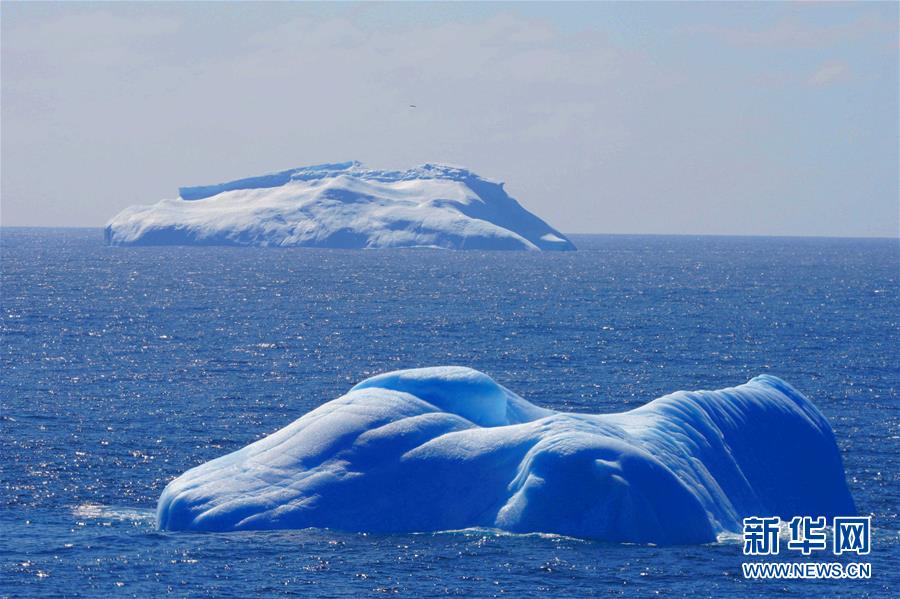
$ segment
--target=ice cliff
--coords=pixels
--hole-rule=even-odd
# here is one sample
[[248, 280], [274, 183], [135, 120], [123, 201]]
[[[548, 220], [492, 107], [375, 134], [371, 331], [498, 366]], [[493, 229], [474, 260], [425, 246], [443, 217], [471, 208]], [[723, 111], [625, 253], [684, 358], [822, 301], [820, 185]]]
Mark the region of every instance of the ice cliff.
[[515, 250], [572, 250], [576, 248], [566, 237], [520, 205], [504, 191], [502, 183], [490, 181], [462, 168], [429, 164], [405, 171], [369, 170], [356, 161], [306, 167], [214, 185], [180, 188], [180, 198], [163, 200], [150, 206], [131, 206], [109, 220], [104, 234], [109, 245], [241, 245], [370, 248], [422, 247], [450, 249]]
[[741, 386], [717, 391], [677, 392], [625, 413], [596, 415], [556, 412], [532, 404], [477, 371], [457, 366], [390, 372], [361, 382], [344, 395], [321, 406], [268, 437], [183, 473], [166, 487], [158, 501], [158, 524], [161, 529], [219, 531], [325, 527], [348, 531], [405, 532], [490, 527], [516, 532], [544, 532], [625, 542], [669, 544], [712, 542], [720, 532], [738, 532], [746, 516], [843, 515], [856, 513], [830, 425], [807, 398], [779, 378], [762, 375]]

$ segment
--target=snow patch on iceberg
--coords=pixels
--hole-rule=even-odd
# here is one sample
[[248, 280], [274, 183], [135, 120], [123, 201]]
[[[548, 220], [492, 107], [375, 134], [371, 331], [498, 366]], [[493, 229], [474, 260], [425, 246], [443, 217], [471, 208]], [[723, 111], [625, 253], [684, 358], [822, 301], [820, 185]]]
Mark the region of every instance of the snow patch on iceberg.
[[843, 515], [856, 513], [832, 430], [820, 412], [803, 395], [778, 378], [762, 375], [743, 385], [717, 391], [677, 392], [625, 413], [597, 415], [557, 412], [536, 406], [477, 371], [456, 366], [389, 372], [360, 382], [346, 394], [315, 409], [279, 431], [237, 451], [191, 469], [171, 482], [159, 498], [157, 517], [161, 529], [220, 531], [323, 527], [349, 531], [418, 532], [484, 527], [514, 532], [539, 532], [626, 542], [667, 544], [713, 542], [719, 534], [739, 531], [746, 516]]
[[356, 161], [309, 166], [212, 185], [179, 188], [179, 199], [168, 199], [149, 206], [130, 206], [109, 221], [104, 235], [110, 245], [156, 245], [171, 244], [297, 246], [352, 248], [426, 247], [449, 249], [572, 250], [576, 247], [563, 235], [524, 208], [504, 191], [503, 183], [488, 180], [460, 167], [430, 164], [403, 171], [371, 170]]

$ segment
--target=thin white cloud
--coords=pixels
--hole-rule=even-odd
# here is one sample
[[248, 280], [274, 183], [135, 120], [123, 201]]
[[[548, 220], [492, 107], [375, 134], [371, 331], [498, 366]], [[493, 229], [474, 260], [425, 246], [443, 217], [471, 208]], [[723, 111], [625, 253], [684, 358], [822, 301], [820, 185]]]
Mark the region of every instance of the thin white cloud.
[[120, 63], [127, 57], [132, 58], [139, 56], [134, 50], [143, 43], [179, 33], [182, 25], [181, 20], [173, 17], [148, 15], [139, 17], [116, 15], [104, 10], [77, 14], [70, 14], [36, 22], [31, 26], [4, 28], [4, 50], [17, 55], [27, 55], [35, 58], [65, 56], [67, 61], [73, 62]]
[[682, 29], [686, 33], [694, 33], [706, 34], [734, 46], [780, 48], [821, 48], [844, 42], [896, 32], [896, 23], [874, 15], [865, 15], [849, 22], [830, 25], [816, 25], [797, 18], [787, 18], [779, 20], [769, 26], [760, 28], [732, 27], [715, 24], [698, 25]]
[[842, 61], [835, 60], [826, 62], [821, 65], [808, 77], [807, 82], [810, 86], [821, 87], [828, 86], [848, 79], [851, 73], [850, 68], [846, 63]]

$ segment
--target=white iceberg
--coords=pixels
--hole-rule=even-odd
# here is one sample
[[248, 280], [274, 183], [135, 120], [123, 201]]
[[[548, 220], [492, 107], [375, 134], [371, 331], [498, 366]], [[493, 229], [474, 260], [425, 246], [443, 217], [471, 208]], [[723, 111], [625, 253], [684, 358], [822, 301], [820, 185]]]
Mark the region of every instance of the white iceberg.
[[305, 167], [216, 185], [181, 188], [179, 199], [167, 199], [149, 206], [130, 206], [111, 219], [105, 229], [106, 242], [113, 245], [244, 245], [355, 248], [378, 248], [421, 247], [451, 249], [513, 250], [575, 250], [574, 246], [564, 235], [527, 210], [505, 192], [502, 183], [490, 181], [459, 167], [429, 164], [405, 171], [367, 170], [358, 161]]
[[831, 427], [817, 409], [800, 393], [778, 378], [762, 375], [739, 387], [715, 391], [677, 392], [622, 414], [593, 415], [557, 412], [535, 406], [477, 371], [458, 366], [392, 372], [371, 378], [278, 431], [235, 452], [193, 468], [171, 482], [162, 493], [157, 508], [158, 527], [170, 530], [224, 531], [324, 527], [347, 531], [417, 532], [487, 527], [516, 532], [545, 532], [615, 541], [665, 544], [710, 542], [723, 532], [740, 532], [742, 519], [749, 516], [852, 515], [855, 510]]

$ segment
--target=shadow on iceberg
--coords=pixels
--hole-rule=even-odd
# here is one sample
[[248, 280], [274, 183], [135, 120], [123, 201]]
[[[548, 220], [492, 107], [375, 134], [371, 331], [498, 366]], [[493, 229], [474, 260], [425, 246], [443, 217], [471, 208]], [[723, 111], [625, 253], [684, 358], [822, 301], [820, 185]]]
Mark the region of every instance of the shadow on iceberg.
[[832, 430], [822, 415], [803, 395], [775, 376], [760, 376], [741, 386], [717, 391], [677, 392], [625, 413], [597, 415], [556, 412], [535, 406], [477, 371], [460, 367], [440, 367], [393, 372], [367, 379], [342, 396], [315, 409], [279, 431], [244, 448], [189, 470], [164, 488], [156, 515], [161, 529], [221, 531], [323, 527], [349, 531], [416, 532], [488, 527], [515, 532], [542, 532], [623, 542], [670, 544], [711, 542], [722, 532], [739, 532], [744, 516], [853, 515], [855, 511]]

